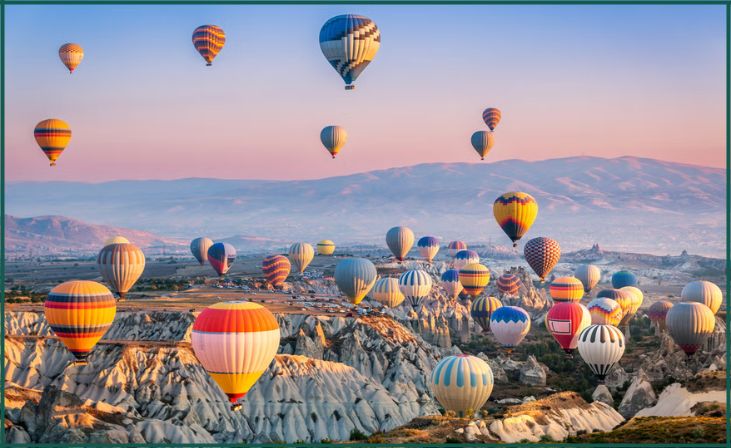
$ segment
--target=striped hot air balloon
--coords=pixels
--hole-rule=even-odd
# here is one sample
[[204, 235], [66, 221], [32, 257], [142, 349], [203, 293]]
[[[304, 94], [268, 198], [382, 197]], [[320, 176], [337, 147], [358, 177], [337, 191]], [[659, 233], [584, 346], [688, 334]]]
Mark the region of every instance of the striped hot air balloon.
[[289, 257], [292, 263], [294, 264], [296, 272], [302, 273], [310, 263], [314, 257], [314, 248], [309, 243], [303, 242], [299, 242], [292, 245], [289, 249]]
[[594, 374], [603, 379], [615, 364], [620, 360], [624, 353], [625, 349], [625, 343], [624, 336], [620, 330], [616, 327], [611, 325], [591, 325], [583, 330], [579, 335], [578, 350], [583, 360], [587, 363]]
[[455, 256], [453, 261], [453, 265], [455, 269], [460, 270], [465, 266], [469, 264], [480, 263], [480, 258], [476, 251], [464, 249], [458, 252]]
[[234, 410], [241, 406], [236, 403], [247, 394], [268, 367], [278, 350], [280, 338], [280, 330], [276, 319], [269, 310], [258, 304], [245, 301], [230, 301], [218, 303], [207, 308], [200, 313], [194, 322], [191, 337], [191, 343], [194, 353], [204, 368], [227, 396]]
[[713, 332], [715, 325], [716, 318], [710, 308], [701, 303], [695, 302], [683, 302], [673, 306], [667, 313], [666, 320], [666, 324], [668, 332], [675, 342], [688, 356], [692, 355], [704, 345], [707, 339]]
[[334, 16], [326, 22], [320, 30], [319, 41], [322, 52], [327, 60], [342, 78], [346, 85], [344, 89], [349, 90], [356, 88], [353, 84], [358, 77], [374, 58], [380, 47], [381, 37], [379, 29], [371, 19], [360, 15], [350, 14]]
[[334, 160], [336, 156], [347, 142], [348, 136], [347, 132], [343, 127], [335, 125], [331, 125], [323, 128], [320, 135], [321, 142], [326, 149], [331, 155]]
[[509, 352], [523, 340], [530, 330], [531, 322], [530, 316], [524, 309], [514, 306], [503, 306], [496, 309], [492, 314], [490, 321], [490, 328], [496, 340]]
[[376, 301], [390, 308], [398, 307], [405, 299], [405, 295], [401, 292], [398, 279], [388, 277], [378, 279], [370, 292], [371, 297]]
[[520, 278], [514, 274], [506, 273], [497, 278], [496, 284], [498, 289], [503, 295], [513, 296], [517, 295], [522, 285]]
[[471, 317], [482, 327], [484, 332], [490, 332], [490, 320], [494, 311], [503, 306], [501, 302], [497, 298], [490, 296], [485, 296], [477, 298], [473, 301], [470, 310]]
[[103, 246], [107, 246], [111, 244], [116, 244], [129, 243], [129, 240], [122, 236], [118, 235], [106, 239], [103, 245]]
[[614, 300], [610, 298], [596, 298], [587, 305], [591, 318], [591, 323], [597, 325], [608, 325], [617, 326], [620, 324], [623, 314], [621, 306]]
[[330, 240], [321, 240], [317, 245], [317, 250], [319, 255], [330, 256], [334, 254], [336, 246], [334, 242]]
[[439, 241], [436, 237], [430, 236], [424, 236], [418, 240], [417, 245], [419, 252], [420, 256], [424, 258], [431, 263], [439, 251], [440, 247]]
[[673, 303], [667, 300], [659, 300], [651, 305], [648, 310], [648, 316], [652, 323], [655, 324], [660, 331], [666, 331], [666, 317], [669, 310], [673, 307]]
[[513, 247], [517, 247], [517, 241], [521, 239], [530, 228], [537, 217], [538, 209], [538, 204], [532, 196], [523, 192], [509, 192], [502, 195], [495, 200], [493, 206], [493, 213], [496, 221], [513, 243]]
[[455, 269], [451, 269], [445, 271], [442, 275], [440, 284], [445, 291], [448, 297], [453, 301], [457, 299], [457, 298], [463, 290], [463, 287], [459, 279], [459, 271]]
[[530, 266], [539, 277], [542, 282], [545, 281], [545, 277], [548, 275], [558, 262], [561, 255], [561, 251], [559, 243], [552, 239], [544, 237], [540, 237], [529, 240], [524, 247], [524, 255], [526, 260]]
[[206, 62], [206, 66], [211, 66], [213, 60], [224, 46], [226, 39], [223, 29], [215, 25], [202, 25], [195, 29], [192, 36], [192, 41], [195, 48], [200, 54]]
[[401, 226], [390, 228], [386, 235], [386, 242], [389, 248], [397, 260], [403, 261], [414, 243], [414, 234], [412, 230], [407, 227]]
[[145, 268], [145, 257], [143, 252], [135, 245], [131, 243], [118, 243], [105, 246], [98, 254], [97, 263], [101, 274], [105, 281], [111, 286], [113, 291], [118, 294], [120, 300], [125, 299], [127, 293], [139, 279]]
[[584, 264], [579, 266], [575, 269], [574, 276], [581, 281], [584, 288], [585, 293], [588, 293], [597, 285], [601, 278], [601, 273], [600, 269], [596, 266], [591, 264]]
[[281, 288], [291, 271], [291, 264], [288, 258], [282, 255], [271, 255], [264, 258], [262, 262], [262, 269], [266, 280], [275, 288]]
[[58, 53], [60, 58], [62, 62], [67, 68], [71, 75], [83, 59], [84, 55], [83, 49], [80, 45], [73, 43], [66, 43], [60, 47]]
[[426, 272], [422, 270], [408, 270], [400, 275], [399, 280], [399, 286], [401, 291], [415, 310], [420, 305], [424, 298], [428, 296], [432, 287], [432, 280], [430, 275]]
[[336, 283], [341, 292], [347, 296], [351, 303], [358, 305], [371, 289], [376, 281], [377, 275], [376, 268], [370, 260], [363, 258], [348, 258], [340, 261], [336, 266], [334, 275]]
[[44, 304], [44, 314], [53, 332], [78, 360], [85, 360], [93, 348], [107, 331], [113, 322], [116, 311], [116, 302], [111, 292], [103, 285], [93, 281], [76, 280], [65, 282], [53, 288], [50, 292]]
[[619, 289], [629, 293], [631, 298], [630, 305], [627, 315], [624, 315], [621, 324], [627, 324], [634, 317], [641, 306], [644, 299], [644, 296], [642, 292], [639, 288], [632, 286], [626, 286]]
[[231, 244], [218, 242], [210, 246], [207, 253], [209, 262], [219, 276], [224, 276], [230, 269], [236, 258], [237, 253], [235, 249]]
[[483, 161], [494, 145], [494, 136], [492, 132], [481, 131], [477, 131], [472, 134], [471, 139], [471, 144]]
[[429, 385], [433, 395], [446, 411], [454, 411], [461, 417], [479, 410], [485, 404], [492, 392], [494, 382], [492, 370], [486, 362], [479, 358], [464, 354], [446, 357], [439, 362], [431, 373], [431, 378]]
[[635, 275], [628, 271], [618, 271], [612, 275], [611, 281], [612, 283], [612, 287], [616, 289], [620, 289], [626, 286], [637, 286], [638, 280]]
[[723, 301], [723, 295], [721, 289], [713, 283], [708, 281], [694, 281], [687, 284], [682, 290], [681, 295], [683, 301], [690, 302], [695, 302], [702, 303], [707, 306], [713, 312], [714, 316], [720, 308]]
[[501, 111], [497, 108], [491, 107], [484, 110], [482, 116], [483, 120], [490, 130], [493, 131], [500, 121], [501, 119]]
[[620, 323], [622, 325], [629, 321], [628, 314], [631, 313], [632, 303], [633, 298], [630, 292], [617, 289], [606, 289], [601, 291], [597, 294], [597, 298], [608, 298], [617, 302], [622, 311], [622, 317]]
[[465, 292], [470, 295], [473, 299], [479, 296], [484, 290], [489, 283], [490, 277], [490, 272], [488, 268], [478, 263], [474, 263], [463, 266], [459, 271], [459, 279], [464, 288]]
[[589, 310], [584, 306], [576, 302], [560, 302], [554, 304], [546, 315], [547, 328], [554, 338], [565, 352], [570, 354], [577, 347], [579, 335], [583, 329], [591, 325], [592, 321]]
[[584, 294], [584, 287], [581, 281], [574, 277], [558, 277], [552, 281], [552, 282], [549, 286], [549, 291], [552, 298], [555, 302], [579, 302]]
[[69, 126], [65, 121], [56, 118], [52, 118], [41, 121], [37, 124], [34, 130], [34, 136], [37, 143], [50, 162], [50, 166], [55, 166], [57, 160], [70, 142], [72, 136], [72, 132]]
[[464, 250], [468, 248], [466, 243], [462, 241], [458, 240], [454, 240], [456, 241], [451, 241], [448, 246], [448, 252], [451, 257], [455, 257], [458, 252], [462, 250]]
[[199, 237], [192, 240], [190, 244], [190, 248], [191, 252], [196, 259], [200, 265], [204, 265], [208, 260], [208, 251], [210, 247], [214, 244], [212, 240], [206, 237]]

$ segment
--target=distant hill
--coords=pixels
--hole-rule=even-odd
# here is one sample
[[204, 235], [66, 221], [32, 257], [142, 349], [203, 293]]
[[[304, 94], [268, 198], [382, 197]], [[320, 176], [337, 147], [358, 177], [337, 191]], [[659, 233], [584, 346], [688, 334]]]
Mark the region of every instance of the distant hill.
[[24, 216], [57, 214], [109, 225], [126, 226], [186, 239], [202, 234], [217, 235], [245, 235], [283, 241], [332, 239], [339, 243], [382, 243], [386, 230], [393, 225], [408, 225], [419, 235], [431, 234], [447, 240], [458, 238], [478, 242], [509, 243], [492, 218], [492, 203], [499, 194], [517, 189], [532, 194], [540, 204], [539, 217], [528, 236], [550, 236], [557, 239], [565, 250], [576, 250], [597, 243], [610, 250], [664, 254], [682, 251], [720, 257], [725, 251], [725, 170], [630, 157], [612, 158], [576, 157], [532, 162], [514, 160], [487, 163], [425, 164], [322, 179], [294, 181], [187, 179], [168, 181], [117, 181], [95, 184], [76, 182], [32, 182], [10, 183], [6, 186], [6, 212]]

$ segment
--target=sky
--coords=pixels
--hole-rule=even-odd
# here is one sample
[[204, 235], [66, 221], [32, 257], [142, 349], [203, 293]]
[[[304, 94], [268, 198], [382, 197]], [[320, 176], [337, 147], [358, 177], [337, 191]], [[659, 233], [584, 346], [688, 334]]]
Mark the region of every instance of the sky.
[[[279, 179], [319, 178], [420, 163], [455, 162], [487, 163], [508, 159], [538, 160], [572, 156], [618, 157], [628, 155], [725, 168], [725, 13], [723, 5], [447, 6], [374, 6], [357, 5], [283, 6], [6, 5], [5, 53], [6, 63], [6, 180], [60, 180], [167, 179], [193, 177]], [[318, 41], [319, 29], [328, 18], [345, 12], [368, 15], [380, 28], [383, 41], [378, 55], [357, 81], [355, 91], [344, 91], [342, 80], [322, 56]], [[32, 137], [35, 123], [52, 116], [69, 122], [74, 138], [52, 169]], [[225, 30], [228, 40], [210, 68], [192, 46], [191, 32], [201, 24], [217, 24]], [[469, 143], [472, 132], [486, 129], [480, 114], [486, 106], [500, 107], [504, 117], [495, 132], [496, 143], [485, 162], [481, 162]], [[350, 140], [334, 161], [319, 142], [320, 129], [333, 123], [346, 127]], [[59, 45], [72, 41], [85, 47], [85, 60], [71, 76], [56, 56]]]

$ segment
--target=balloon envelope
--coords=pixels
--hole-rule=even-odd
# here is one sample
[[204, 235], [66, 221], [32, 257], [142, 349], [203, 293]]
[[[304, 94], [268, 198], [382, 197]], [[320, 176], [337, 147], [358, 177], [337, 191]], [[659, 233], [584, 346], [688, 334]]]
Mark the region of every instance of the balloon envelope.
[[426, 272], [422, 270], [408, 270], [400, 275], [399, 280], [400, 289], [413, 308], [417, 308], [421, 303], [430, 293], [432, 286], [432, 280], [430, 275]]
[[129, 240], [122, 236], [118, 235], [106, 239], [103, 245], [104, 246], [106, 246], [112, 244], [129, 243]]
[[207, 63], [206, 66], [211, 66], [213, 60], [224, 46], [226, 39], [223, 29], [215, 25], [202, 25], [195, 29], [192, 36], [192, 41], [195, 48]]
[[560, 245], [555, 240], [544, 237], [540, 237], [529, 240], [524, 247], [524, 253], [526, 260], [530, 266], [539, 277], [543, 281], [560, 259], [561, 253]]
[[494, 217], [498, 224], [511, 240], [515, 248], [517, 241], [521, 239], [530, 228], [537, 217], [538, 207], [537, 203], [531, 195], [523, 192], [509, 192], [502, 195], [495, 200], [493, 206], [493, 211]]
[[308, 243], [304, 242], [300, 242], [292, 245], [289, 249], [289, 258], [296, 268], [295, 272], [302, 273], [310, 263], [314, 257], [314, 248]]
[[429, 385], [433, 394], [445, 410], [455, 412], [462, 416], [468, 412], [478, 411], [485, 403], [491, 394], [494, 382], [492, 370], [486, 362], [479, 358], [464, 354], [443, 358], [436, 366], [432, 372]]
[[326, 149], [331, 155], [333, 160], [342, 148], [347, 142], [348, 135], [346, 131], [342, 126], [332, 125], [322, 129], [320, 136], [321, 142]]
[[574, 276], [581, 281], [585, 292], [588, 293], [597, 285], [601, 278], [601, 273], [600, 269], [596, 266], [591, 264], [584, 264], [579, 266], [575, 269]]
[[579, 302], [584, 294], [584, 287], [580, 280], [574, 277], [559, 277], [554, 279], [549, 286], [549, 291], [552, 298], [555, 302]]
[[666, 317], [669, 310], [673, 307], [673, 303], [667, 300], [659, 300], [651, 305], [648, 310], [648, 316], [651, 321], [658, 326], [659, 330], [666, 330]]
[[618, 271], [612, 275], [611, 281], [613, 288], [618, 289], [622, 288], [626, 286], [637, 286], [638, 280], [635, 275], [628, 271]]
[[236, 250], [231, 244], [218, 242], [209, 247], [208, 252], [208, 261], [216, 272], [221, 276], [225, 275], [230, 269], [236, 258]]
[[546, 316], [547, 328], [554, 338], [565, 352], [570, 353], [577, 347], [579, 335], [583, 329], [591, 325], [591, 317], [587, 308], [580, 304], [575, 302], [558, 302], [553, 305]]
[[400, 305], [405, 299], [405, 297], [400, 289], [398, 279], [389, 277], [387, 278], [381, 278], [377, 280], [370, 292], [370, 294], [374, 300], [390, 308], [394, 308]]
[[132, 288], [144, 271], [145, 265], [145, 257], [143, 252], [135, 245], [131, 243], [118, 243], [108, 245], [102, 248], [98, 255], [97, 262], [100, 273], [104, 279], [118, 295], [122, 299], [126, 298], [126, 293]]
[[497, 108], [491, 107], [484, 110], [482, 116], [485, 123], [492, 132], [501, 120], [501, 111]]
[[613, 299], [604, 297], [594, 299], [587, 305], [591, 318], [591, 323], [598, 325], [610, 325], [617, 326], [620, 324], [623, 314], [621, 306]]
[[66, 66], [70, 73], [72, 73], [82, 61], [84, 56], [83, 48], [79, 45], [74, 43], [66, 43], [59, 48], [59, 57], [64, 65]]
[[288, 258], [282, 255], [272, 255], [264, 258], [262, 262], [262, 268], [265, 278], [273, 287], [277, 288], [281, 287], [289, 275], [291, 270], [291, 264]]
[[190, 248], [191, 252], [196, 259], [200, 265], [204, 265], [208, 260], [208, 252], [209, 248], [213, 245], [213, 241], [206, 237], [199, 237], [192, 240], [190, 244]]
[[70, 142], [72, 136], [72, 132], [69, 126], [65, 121], [56, 118], [52, 118], [41, 121], [37, 124], [34, 130], [34, 137], [37, 143], [50, 162], [50, 166], [55, 166], [57, 160]]
[[448, 252], [451, 257], [454, 257], [459, 251], [464, 250], [468, 248], [466, 243], [462, 241], [458, 240], [454, 240], [456, 241], [451, 241], [448, 246]]
[[513, 306], [503, 306], [496, 309], [492, 314], [490, 321], [490, 328], [496, 340], [505, 347], [510, 348], [517, 346], [529, 332], [531, 324], [531, 319], [527, 312], [522, 308]]
[[455, 269], [449, 269], [442, 274], [440, 284], [445, 291], [448, 297], [452, 300], [456, 300], [459, 295], [463, 290], [463, 287], [459, 279], [459, 271]]
[[317, 245], [318, 254], [321, 255], [328, 256], [333, 255], [336, 247], [334, 242], [330, 240], [321, 240]]
[[490, 331], [490, 320], [494, 311], [503, 306], [501, 302], [497, 298], [490, 296], [484, 296], [478, 298], [473, 301], [470, 310], [471, 317], [482, 327], [484, 332]]
[[708, 281], [694, 281], [687, 284], [682, 290], [681, 295], [683, 301], [703, 303], [710, 308], [714, 315], [717, 313], [720, 308], [723, 301], [723, 295], [721, 289], [713, 283]]
[[594, 374], [603, 379], [611, 369], [621, 358], [625, 350], [625, 342], [623, 334], [617, 327], [609, 325], [591, 325], [583, 330], [579, 335], [578, 350], [583, 360], [587, 363]]
[[439, 251], [440, 247], [439, 241], [436, 237], [430, 236], [426, 236], [419, 239], [417, 243], [417, 246], [421, 257], [425, 258], [430, 263]]
[[492, 132], [481, 131], [477, 131], [472, 134], [471, 139], [471, 144], [483, 161], [494, 145], [494, 136]]
[[349, 299], [351, 303], [356, 304], [360, 303], [373, 286], [376, 280], [377, 275], [376, 268], [370, 260], [363, 258], [348, 258], [340, 261], [336, 266], [334, 277], [338, 287]]
[[505, 295], [512, 296], [517, 295], [522, 285], [520, 278], [514, 274], [506, 273], [497, 278], [497, 287], [500, 292]]
[[622, 311], [622, 317], [620, 323], [621, 324], [628, 322], [627, 315], [631, 313], [632, 303], [633, 298], [631, 293], [625, 290], [615, 289], [606, 289], [601, 291], [597, 294], [597, 298], [608, 298], [614, 300], [620, 307]]
[[354, 88], [353, 83], [374, 58], [380, 47], [381, 37], [379, 29], [371, 19], [360, 15], [350, 14], [334, 16], [324, 24], [320, 31], [319, 39], [320, 47], [324, 56], [341, 77], [346, 85], [345, 89], [350, 90]]
[[683, 302], [673, 306], [667, 313], [666, 318], [666, 324], [668, 332], [679, 347], [688, 355], [692, 355], [702, 347], [715, 328], [715, 323], [716, 319], [713, 313], [706, 305], [695, 302]]
[[464, 288], [464, 291], [474, 299], [480, 295], [488, 284], [490, 279], [490, 272], [488, 268], [478, 263], [474, 263], [463, 266], [459, 271], [459, 279]]
[[464, 249], [458, 252], [455, 256], [453, 261], [453, 265], [455, 269], [460, 270], [465, 266], [469, 264], [480, 263], [480, 258], [476, 251]]
[[414, 243], [414, 235], [412, 230], [407, 227], [401, 226], [390, 228], [386, 235], [386, 242], [389, 248], [397, 260], [403, 261]]

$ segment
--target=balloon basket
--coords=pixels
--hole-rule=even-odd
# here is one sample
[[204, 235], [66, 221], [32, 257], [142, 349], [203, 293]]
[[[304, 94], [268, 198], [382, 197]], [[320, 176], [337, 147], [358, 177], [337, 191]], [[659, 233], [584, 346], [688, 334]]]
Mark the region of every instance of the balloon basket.
[[242, 407], [242, 405], [238, 403], [236, 403], [231, 405], [231, 410], [234, 412], [240, 411]]
[[355, 86], [353, 85], [346, 85], [345, 88], [345, 90], [354, 90], [355, 88]]

